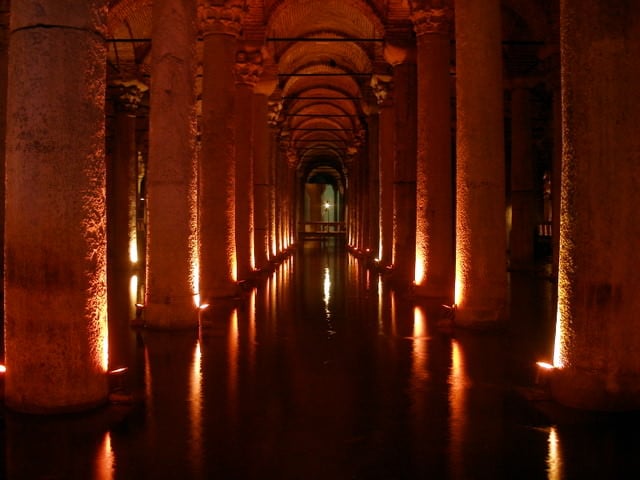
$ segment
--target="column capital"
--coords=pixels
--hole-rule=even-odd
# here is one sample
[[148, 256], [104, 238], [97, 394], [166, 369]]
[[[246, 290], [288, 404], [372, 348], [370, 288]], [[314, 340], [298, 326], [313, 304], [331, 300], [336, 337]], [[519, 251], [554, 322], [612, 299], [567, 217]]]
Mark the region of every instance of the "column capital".
[[242, 20], [247, 10], [246, 2], [242, 0], [224, 0], [221, 5], [211, 3], [211, 0], [204, 0], [199, 3], [198, 8], [198, 16], [204, 34], [221, 34], [232, 35], [237, 37], [241, 34]]
[[141, 103], [143, 95], [150, 88], [145, 84], [135, 79], [131, 80], [118, 80], [113, 82], [113, 84], [117, 89], [116, 104], [119, 110], [133, 115], [138, 109]]
[[236, 85], [247, 85], [253, 88], [258, 81], [263, 71], [263, 59], [260, 51], [254, 51], [238, 50], [236, 54], [236, 60], [233, 71]]
[[280, 118], [280, 114], [283, 108], [282, 100], [268, 100], [268, 108], [267, 121], [270, 127], [278, 127], [281, 121]]
[[379, 74], [375, 74], [371, 76], [370, 85], [373, 93], [376, 99], [378, 105], [380, 106], [391, 100], [391, 91], [393, 87], [393, 81], [392, 76]]
[[426, 34], [447, 35], [450, 33], [452, 18], [452, 12], [450, 8], [442, 7], [444, 8], [422, 8], [414, 10], [411, 15], [411, 19], [413, 23], [415, 32], [418, 37]]

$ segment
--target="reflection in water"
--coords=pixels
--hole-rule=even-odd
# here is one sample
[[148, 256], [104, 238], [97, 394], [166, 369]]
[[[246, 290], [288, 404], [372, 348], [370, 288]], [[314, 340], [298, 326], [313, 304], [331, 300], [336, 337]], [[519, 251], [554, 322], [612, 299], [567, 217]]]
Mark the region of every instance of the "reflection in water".
[[417, 305], [414, 309], [413, 334], [412, 339], [412, 377], [414, 381], [421, 383], [427, 380], [428, 376], [427, 363], [428, 360], [427, 355], [428, 346], [427, 323], [423, 309]]
[[465, 478], [464, 459], [464, 439], [467, 416], [465, 403], [467, 384], [464, 356], [459, 343], [454, 339], [451, 340], [451, 365], [448, 383], [449, 383], [450, 426], [450, 455], [451, 469], [454, 474], [453, 477], [460, 479]]
[[563, 473], [561, 451], [558, 435], [556, 428], [553, 426], [549, 429], [548, 438], [548, 447], [547, 466], [548, 480], [559, 480], [563, 478]]
[[108, 430], [104, 435], [102, 442], [97, 452], [96, 461], [96, 465], [95, 480], [109, 480], [113, 479], [114, 459], [111, 442], [111, 434]]
[[203, 442], [202, 437], [203, 433], [202, 428], [202, 411], [203, 407], [202, 388], [202, 355], [200, 343], [198, 340], [195, 346], [189, 384], [190, 421], [191, 433], [190, 437], [191, 443], [190, 447], [191, 459], [193, 470], [197, 472], [202, 470], [202, 456]]
[[[637, 462], [638, 438], [633, 424], [624, 430], [583, 427], [580, 431], [562, 429], [562, 449], [556, 429], [539, 428], [539, 417], [512, 400], [510, 380], [524, 378], [524, 366], [533, 364], [551, 337], [553, 320], [538, 314], [527, 319], [525, 308], [513, 322], [531, 322], [526, 332], [549, 330], [549, 335], [526, 335], [516, 343], [502, 342], [504, 335], [456, 331], [454, 337], [435, 328], [437, 319], [429, 308], [414, 305], [411, 299], [391, 290], [384, 275], [366, 271], [360, 263], [322, 243], [284, 261], [265, 281], [230, 305], [214, 305], [200, 312], [200, 332], [128, 331], [132, 348], [128, 371], [143, 402], [135, 406], [112, 406], [93, 417], [47, 419], [7, 415], [0, 433], [4, 440], [7, 478], [189, 479], [244, 479], [315, 480], [429, 478], [616, 478], [606, 473]], [[327, 342], [327, 327], [338, 326], [340, 333]], [[130, 279], [127, 274], [119, 287], [125, 299]], [[584, 458], [596, 459], [582, 467]], [[540, 344], [526, 344], [532, 338]]]

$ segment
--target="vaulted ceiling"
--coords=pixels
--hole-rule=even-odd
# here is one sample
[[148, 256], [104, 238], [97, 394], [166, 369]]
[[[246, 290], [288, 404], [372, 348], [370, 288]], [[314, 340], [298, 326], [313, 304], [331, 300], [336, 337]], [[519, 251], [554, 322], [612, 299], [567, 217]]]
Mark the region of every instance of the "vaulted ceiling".
[[[339, 171], [348, 157], [361, 142], [366, 114], [375, 102], [372, 90], [374, 75], [390, 75], [394, 59], [415, 44], [411, 15], [413, 10], [426, 7], [441, 8], [445, 6], [456, 8], [454, 0], [247, 0], [241, 42], [261, 50], [266, 72], [276, 80], [275, 99], [281, 102], [279, 117], [282, 138], [286, 138], [308, 175], [323, 165]], [[503, 48], [506, 78], [534, 75], [544, 52], [557, 46], [556, 3], [552, 0], [502, 0]], [[148, 83], [150, 75], [152, 0], [111, 0], [108, 26], [110, 78], [135, 77]], [[452, 72], [455, 73], [455, 59], [452, 53]], [[222, 4], [222, 0], [206, 0]], [[234, 4], [240, 0], [226, 0]]]

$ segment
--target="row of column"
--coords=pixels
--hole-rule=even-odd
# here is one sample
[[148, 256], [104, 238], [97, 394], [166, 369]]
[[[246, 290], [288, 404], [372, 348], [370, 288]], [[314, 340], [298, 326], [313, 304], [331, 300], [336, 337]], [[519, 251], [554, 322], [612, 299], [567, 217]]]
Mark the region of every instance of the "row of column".
[[[413, 180], [402, 170], [411, 166], [409, 157], [397, 154], [403, 145], [402, 114], [397, 112], [399, 97], [407, 106], [400, 87], [394, 85], [395, 106], [388, 108], [392, 95], [386, 95], [376, 122], [380, 141], [377, 162], [379, 177], [379, 260], [406, 279], [411, 266], [415, 266], [415, 293], [452, 302], [456, 305], [456, 325], [490, 326], [508, 316], [507, 269], [526, 265], [533, 257], [531, 237], [538, 215], [535, 199], [529, 92], [525, 85], [513, 83], [511, 95], [512, 137], [510, 190], [511, 226], [507, 237], [506, 213], [503, 86], [501, 58], [500, 1], [456, 1], [456, 116], [455, 195], [451, 190], [453, 173], [450, 150], [447, 12], [437, 9], [415, 12], [414, 19], [417, 36], [418, 101], [416, 186], [415, 265], [408, 250], [396, 248], [405, 242], [401, 229], [412, 230], [412, 221], [402, 217], [410, 193], [402, 188]], [[640, 48], [639, 23], [625, 20], [640, 17], [640, 6], [620, 5], [613, 9], [595, 0], [585, 2], [561, 1], [561, 92], [554, 91], [553, 103], [563, 110], [553, 117], [555, 139], [552, 178], [554, 198], [547, 201], [555, 213], [553, 217], [554, 249], [558, 254], [558, 313], [551, 388], [555, 399], [566, 405], [593, 410], [633, 409], [639, 406], [640, 338], [634, 332], [634, 321], [640, 310], [640, 300], [632, 293], [638, 280], [638, 224], [635, 210], [640, 192], [640, 144], [633, 130], [640, 117], [638, 100], [627, 95], [640, 70], [635, 59]], [[394, 81], [405, 84], [395, 66]]]
[[[194, 328], [197, 324], [197, 306], [238, 294], [238, 281], [274, 261], [293, 243], [293, 189], [296, 173], [277, 150], [276, 131], [267, 127], [269, 85], [254, 89], [260, 62], [238, 51], [237, 39], [243, 7], [239, 2], [227, 2], [224, 7], [211, 6], [198, 13], [192, 1], [162, 0], [153, 3], [152, 81], [150, 94], [149, 155], [143, 188], [146, 217], [146, 245], [136, 249], [140, 179], [135, 110], [143, 84], [122, 82], [118, 87], [129, 107], [116, 110], [114, 151], [108, 159], [105, 153], [106, 47], [104, 40], [106, 1], [83, 2], [79, 0], [65, 3], [49, 2], [45, 13], [38, 5], [17, 2], [11, 9], [7, 96], [6, 157], [5, 276], [5, 400], [8, 407], [25, 412], [49, 412], [82, 410], [106, 402], [108, 391], [107, 372], [127, 355], [123, 352], [108, 352], [110, 329], [123, 320], [115, 314], [108, 318], [107, 284], [131, 273], [136, 252], [145, 255], [146, 277], [145, 319], [149, 328]], [[202, 117], [198, 119], [196, 92], [197, 63], [195, 49], [198, 23], [205, 25], [204, 74]]]

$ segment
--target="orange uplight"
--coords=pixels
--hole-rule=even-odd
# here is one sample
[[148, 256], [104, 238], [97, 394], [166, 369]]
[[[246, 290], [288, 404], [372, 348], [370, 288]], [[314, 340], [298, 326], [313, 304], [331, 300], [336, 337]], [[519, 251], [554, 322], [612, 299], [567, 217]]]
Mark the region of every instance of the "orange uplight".
[[549, 430], [548, 442], [547, 467], [547, 478], [550, 480], [558, 480], [564, 477], [560, 442], [556, 428], [552, 426]]
[[424, 259], [420, 250], [417, 247], [416, 252], [415, 268], [414, 281], [415, 285], [420, 285], [423, 283], [425, 275], [424, 263]]
[[554, 369], [555, 368], [554, 365], [551, 364], [547, 362], [539, 361], [540, 362], [536, 362], [536, 365], [543, 369], [548, 370]]

